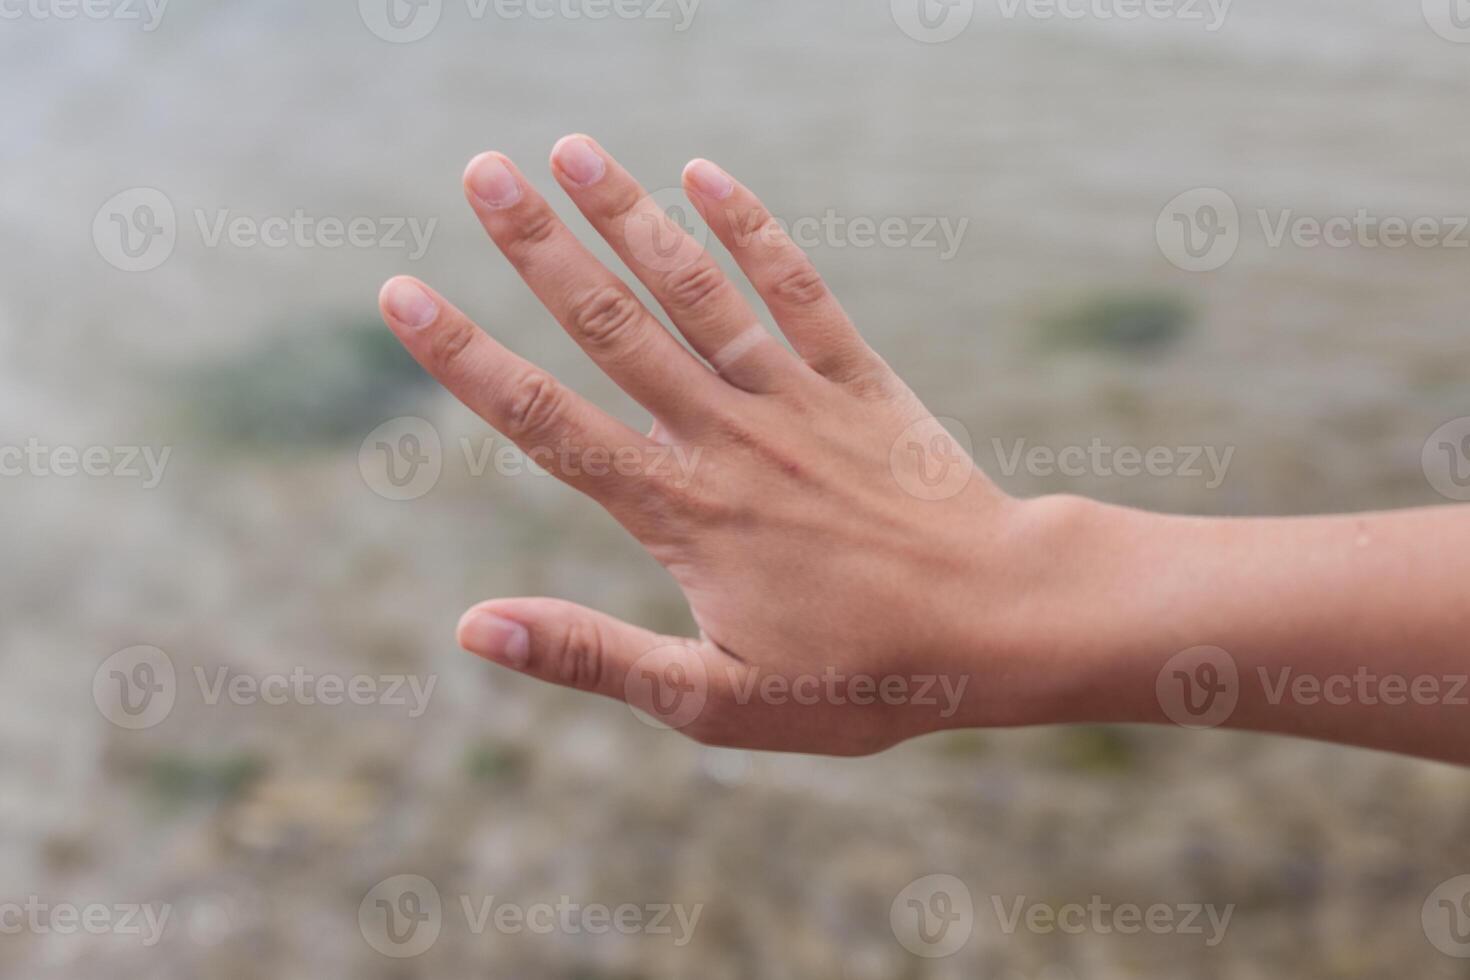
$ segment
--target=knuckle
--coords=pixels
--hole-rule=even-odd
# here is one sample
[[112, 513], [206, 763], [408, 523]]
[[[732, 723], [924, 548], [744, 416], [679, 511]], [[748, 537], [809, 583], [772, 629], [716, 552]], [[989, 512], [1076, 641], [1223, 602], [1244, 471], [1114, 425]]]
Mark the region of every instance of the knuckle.
[[711, 262], [702, 261], [668, 273], [664, 280], [663, 292], [673, 306], [680, 311], [693, 311], [699, 309], [721, 290], [727, 281], [720, 269]]
[[572, 325], [578, 336], [595, 348], [607, 348], [623, 343], [639, 323], [642, 311], [638, 300], [624, 288], [603, 286], [577, 297], [571, 305], [570, 314]]
[[809, 260], [803, 258], [788, 263], [778, 268], [771, 279], [771, 292], [782, 304], [793, 307], [810, 307], [822, 301], [827, 293], [825, 282]]
[[631, 520], [646, 531], [648, 542], [656, 541], [670, 550], [666, 557], [670, 562], [686, 561], [688, 548], [698, 545], [702, 536], [723, 523], [725, 508], [714, 495], [698, 485], [680, 486], [665, 479], [642, 480], [628, 495], [627, 502]]
[[429, 356], [436, 369], [442, 371], [452, 368], [458, 364], [475, 339], [478, 329], [463, 318], [450, 316], [445, 318], [430, 340]]
[[600, 690], [603, 682], [606, 658], [606, 648], [602, 632], [594, 621], [580, 617], [570, 621], [559, 642], [551, 666], [556, 682], [570, 688], [586, 691]]
[[517, 253], [523, 253], [541, 246], [552, 238], [559, 224], [559, 220], [549, 207], [543, 205], [532, 209], [522, 216], [513, 228], [509, 241], [508, 250]]
[[859, 363], [834, 366], [826, 375], [833, 380], [846, 386], [849, 392], [860, 400], [877, 402], [890, 399], [895, 395], [892, 379], [886, 372], [872, 369], [865, 358], [857, 358]]
[[692, 494], [689, 489], [676, 487], [664, 480], [651, 480], [642, 484], [636, 498], [636, 508], [646, 519], [650, 526], [661, 528], [668, 533], [684, 527], [691, 509], [687, 503]]
[[513, 390], [506, 410], [508, 422], [513, 431], [521, 436], [534, 438], [539, 435], [549, 434], [557, 428], [564, 413], [565, 395], [559, 384], [542, 372], [531, 372], [517, 383]]
[[620, 184], [610, 192], [603, 205], [602, 214], [608, 222], [622, 222], [632, 219], [641, 208], [645, 200], [652, 200], [636, 184]]
[[797, 248], [780, 221], [773, 214], [759, 206], [750, 212], [742, 223], [749, 230], [744, 244], [754, 243], [768, 249], [777, 250], [775, 254], [780, 254], [780, 250]]
[[683, 487], [661, 486], [648, 502], [648, 508], [655, 519], [661, 519], [667, 528], [680, 529], [687, 537], [696, 539], [713, 529], [746, 523], [747, 512], [739, 501], [708, 487], [697, 486]]

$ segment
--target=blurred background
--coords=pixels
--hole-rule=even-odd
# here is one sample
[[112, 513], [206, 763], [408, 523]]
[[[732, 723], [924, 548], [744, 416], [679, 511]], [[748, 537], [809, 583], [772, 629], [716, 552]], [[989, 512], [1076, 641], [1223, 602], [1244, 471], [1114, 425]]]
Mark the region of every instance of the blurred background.
[[[1129, 20], [1127, 0], [1025, 0], [682, 0], [184, 2], [24, 0], [1, 10], [0, 467], [0, 975], [33, 978], [997, 978], [1470, 977], [1420, 913], [1435, 886], [1470, 870], [1470, 774], [1444, 766], [1306, 743], [1215, 732], [1086, 728], [934, 735], [870, 759], [841, 761], [706, 749], [643, 723], [621, 705], [538, 686], [457, 651], [452, 627], [469, 604], [502, 595], [558, 595], [669, 633], [693, 629], [677, 589], [593, 503], [499, 456], [505, 442], [425, 379], [377, 320], [378, 285], [404, 271], [431, 281], [510, 346], [634, 423], [642, 416], [565, 337], [487, 241], [461, 197], [460, 171], [479, 150], [508, 152], [585, 235], [543, 162], [559, 135], [591, 132], [653, 190], [673, 187], [693, 155], [724, 163], [793, 227], [873, 344], [935, 411], [966, 426], [979, 464], [1014, 494], [1069, 492], [1178, 513], [1283, 514], [1445, 503], [1462, 472], [1432, 465], [1429, 434], [1470, 411], [1466, 305], [1470, 60], [1470, 21], [1447, 0], [1247, 0], [1166, 4]], [[1104, 904], [1232, 909], [1224, 935], [1004, 928], [1020, 907]], [[1168, 473], [1061, 472], [1014, 453], [1090, 446], [1182, 449]], [[972, 908], [942, 945], [906, 934], [896, 913], [931, 874]], [[1311, 223], [1432, 218], [1438, 234], [1389, 248], [1361, 227], [1341, 246], [1312, 242]], [[548, 930], [513, 924], [546, 904], [575, 910]], [[601, 928], [582, 912], [623, 908], [636, 928]], [[386, 469], [384, 444], [426, 465]]]

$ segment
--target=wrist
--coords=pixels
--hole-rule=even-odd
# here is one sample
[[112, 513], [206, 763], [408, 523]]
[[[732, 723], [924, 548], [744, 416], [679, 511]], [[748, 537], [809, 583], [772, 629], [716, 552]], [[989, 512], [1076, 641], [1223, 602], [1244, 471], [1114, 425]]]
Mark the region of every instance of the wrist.
[[1152, 682], [1139, 674], [1137, 650], [1161, 639], [1150, 635], [1149, 616], [1140, 599], [1150, 543], [1157, 539], [1161, 517], [1073, 496], [1057, 495], [1007, 502], [1001, 527], [991, 531], [976, 558], [980, 565], [972, 592], [985, 598], [970, 604], [960, 658], [974, 691], [951, 727], [1007, 727], [1088, 722], [1129, 722], [1151, 718]]

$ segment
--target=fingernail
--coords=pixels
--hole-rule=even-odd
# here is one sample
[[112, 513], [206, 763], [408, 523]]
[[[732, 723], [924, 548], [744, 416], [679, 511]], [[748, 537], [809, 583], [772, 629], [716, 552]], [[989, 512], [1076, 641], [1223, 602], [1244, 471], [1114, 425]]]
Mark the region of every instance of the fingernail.
[[412, 280], [400, 278], [392, 280], [384, 286], [383, 305], [391, 317], [403, 326], [414, 329], [420, 329], [432, 323], [438, 317], [438, 306], [431, 296]]
[[575, 184], [585, 187], [594, 184], [602, 178], [606, 171], [606, 164], [602, 157], [585, 137], [577, 136], [570, 136], [562, 139], [553, 150], [553, 158], [560, 170]]
[[523, 669], [529, 661], [529, 633], [523, 625], [483, 611], [472, 610], [462, 619], [458, 629], [459, 642], [467, 651], [516, 669]]
[[522, 191], [520, 183], [515, 176], [497, 155], [486, 153], [474, 159], [468, 167], [467, 178], [472, 193], [481, 201], [490, 207], [500, 209], [512, 206], [521, 199]]
[[695, 189], [703, 196], [716, 201], [724, 200], [732, 194], [734, 189], [734, 180], [720, 168], [708, 160], [696, 159], [687, 166], [686, 172]]

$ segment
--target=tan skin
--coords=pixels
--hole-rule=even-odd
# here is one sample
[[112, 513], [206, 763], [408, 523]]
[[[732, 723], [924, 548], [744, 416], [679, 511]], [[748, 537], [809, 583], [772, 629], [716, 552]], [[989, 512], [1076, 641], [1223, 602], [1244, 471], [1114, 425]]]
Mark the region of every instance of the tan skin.
[[[656, 420], [648, 435], [630, 429], [502, 346], [426, 285], [404, 277], [388, 282], [381, 297], [384, 318], [410, 352], [459, 399], [572, 486], [596, 499], [666, 567], [685, 594], [701, 636], [664, 637], [597, 612], [549, 598], [500, 599], [475, 606], [459, 624], [460, 643], [479, 656], [535, 677], [624, 700], [703, 743], [857, 756], [942, 728], [1085, 722], [1181, 722], [1174, 695], [1230, 682], [1188, 650], [1205, 645], [1225, 652], [1234, 681], [1228, 715], [1201, 716], [1204, 724], [1283, 732], [1470, 763], [1470, 710], [1454, 698], [1455, 676], [1470, 672], [1470, 511], [1448, 508], [1327, 518], [1220, 520], [1163, 517], [1065, 497], [1012, 500], [979, 472], [908, 388], [868, 346], [808, 260], [750, 192], [709, 161], [693, 161], [683, 175], [688, 198], [752, 284], [792, 349], [780, 344], [711, 257], [592, 139], [572, 135], [552, 151], [554, 177], [683, 334], [693, 354], [575, 237], [505, 156], [487, 152], [470, 163], [465, 193], [489, 235], [571, 337]], [[1286, 682], [1358, 674], [1359, 683], [1317, 694]], [[1402, 700], [1393, 676], [1422, 682]], [[668, 463], [676, 447], [690, 467]]]

